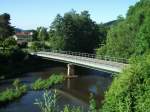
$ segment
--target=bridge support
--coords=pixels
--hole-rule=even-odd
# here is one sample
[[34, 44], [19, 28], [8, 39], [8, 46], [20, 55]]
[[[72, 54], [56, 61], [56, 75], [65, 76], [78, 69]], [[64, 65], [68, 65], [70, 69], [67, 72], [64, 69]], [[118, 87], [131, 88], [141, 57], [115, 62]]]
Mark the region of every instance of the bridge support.
[[67, 78], [73, 78], [78, 76], [76, 74], [75, 76], [74, 65], [72, 64], [67, 64]]

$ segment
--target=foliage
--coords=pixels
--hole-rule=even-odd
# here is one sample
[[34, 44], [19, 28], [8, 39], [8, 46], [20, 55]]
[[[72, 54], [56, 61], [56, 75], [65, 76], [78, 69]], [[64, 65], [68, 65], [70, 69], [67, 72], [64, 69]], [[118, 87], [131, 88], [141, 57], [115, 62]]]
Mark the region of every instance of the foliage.
[[13, 85], [16, 89], [17, 91], [20, 84], [20, 80], [18, 79], [17, 79], [13, 82]]
[[40, 107], [41, 111], [42, 112], [56, 112], [56, 99], [57, 95], [56, 94], [56, 90], [53, 94], [51, 91], [51, 93], [47, 91], [43, 94], [43, 100], [39, 99], [36, 99], [35, 103], [33, 104], [36, 104]]
[[47, 30], [45, 27], [38, 27], [37, 30], [37, 39], [40, 41], [44, 41], [48, 39], [48, 35]]
[[36, 49], [40, 47], [45, 48], [47, 48], [53, 50], [61, 50], [85, 52], [94, 52], [95, 48], [96, 48], [100, 45], [105, 43], [106, 39], [107, 32], [112, 24], [116, 22], [117, 21], [112, 21], [106, 25], [101, 23], [102, 24], [96, 24], [90, 17], [90, 13], [89, 15], [88, 11], [83, 11], [80, 13], [76, 13], [76, 11], [72, 10], [71, 11], [64, 14], [64, 16], [60, 16], [62, 15], [58, 14], [52, 23], [49, 31], [46, 28], [42, 27], [38, 27], [36, 31], [34, 31], [33, 44], [30, 48], [32, 49]]
[[40, 107], [41, 111], [42, 112], [82, 112], [80, 108], [81, 107], [71, 107], [68, 105], [64, 106], [64, 109], [61, 111], [57, 109], [59, 108], [56, 103], [57, 101], [57, 96], [56, 89], [54, 92], [50, 92], [46, 91], [43, 95], [43, 99], [36, 99], [34, 104], [36, 104]]
[[33, 32], [32, 37], [32, 41], [37, 41], [38, 39], [37, 35], [38, 37], [38, 33], [37, 30], [32, 30], [32, 34]]
[[65, 109], [61, 112], [82, 112], [80, 107], [71, 107], [68, 105], [67, 105], [63, 108]]
[[64, 48], [65, 42], [63, 37], [59, 36], [54, 36], [56, 37], [52, 37], [49, 39], [50, 43], [49, 41], [50, 45], [50, 48], [53, 50], [64, 50]]
[[112, 26], [112, 27], [108, 33], [106, 43], [106, 45], [101, 48], [100, 47], [97, 51], [97, 54], [102, 54], [107, 55], [124, 58], [128, 58], [131, 56], [136, 55], [140, 55], [145, 53], [150, 47], [150, 25], [150, 7], [150, 1], [148, 0], [139, 0], [141, 1], [137, 2], [135, 6], [131, 6], [128, 11], [127, 16], [126, 18], [119, 17], [118, 20], [119, 21], [116, 25]]
[[118, 21], [111, 21], [111, 22], [103, 24], [104, 23], [102, 23], [98, 25], [99, 29], [99, 43], [100, 47], [106, 43], [106, 40], [107, 34], [111, 26], [112, 26]]
[[[15, 39], [11, 37], [8, 38], [4, 39], [6, 40], [0, 40], [0, 47], [1, 47], [3, 51], [7, 49], [9, 48], [9, 49], [14, 48], [18, 47], [17, 46], [17, 43]], [[6, 49], [5, 49], [5, 48], [6, 48]]]
[[12, 62], [13, 63], [24, 60], [25, 56], [27, 55], [26, 52], [24, 52], [20, 49], [16, 47], [16, 48], [9, 49], [9, 48], [4, 51], [5, 52], [0, 53], [0, 56], [4, 57], [1, 59], [0, 60], [3, 60], [4, 63], [4, 61], [7, 62]]
[[44, 40], [43, 42], [38, 41], [34, 41], [34, 43], [33, 41], [29, 47], [30, 49], [36, 51], [40, 49], [45, 49], [50, 48], [45, 44]]
[[47, 89], [52, 86], [56, 84], [62, 83], [64, 80], [64, 76], [60, 74], [61, 75], [53, 74], [49, 77], [49, 78], [44, 80], [40, 79], [36, 80], [34, 83], [33, 85], [32, 83], [32, 88], [35, 90], [43, 89]]
[[10, 22], [10, 15], [6, 13], [2, 14], [0, 16], [0, 41], [1, 39], [4, 40], [9, 37], [13, 35], [14, 33], [14, 28], [11, 26], [9, 20]]
[[94, 98], [93, 94], [90, 95], [90, 99], [89, 104], [90, 102], [89, 108], [89, 112], [97, 112], [97, 108], [95, 99]]
[[[49, 92], [48, 91], [44, 92], [43, 97], [42, 99], [36, 99], [34, 104], [37, 104], [40, 108], [42, 112], [83, 112], [83, 111], [80, 106], [75, 106], [65, 105], [63, 109], [61, 110], [58, 109], [59, 107], [57, 104], [58, 97], [56, 96], [58, 96], [57, 93], [56, 89], [53, 93], [53, 91]], [[92, 94], [91, 93], [90, 102], [89, 111], [87, 112], [96, 112], [99, 110], [96, 110], [96, 103], [94, 99]]]
[[18, 98], [23, 94], [26, 93], [27, 89], [27, 86], [25, 85], [23, 85], [19, 82], [21, 81], [17, 79], [17, 81], [16, 79], [13, 83], [14, 88], [6, 89], [6, 90], [1, 92], [0, 95], [0, 104], [4, 104], [8, 102], [12, 101]]
[[149, 112], [150, 110], [150, 88], [150, 55], [144, 55], [146, 56], [135, 57], [137, 58], [132, 58], [132, 63], [128, 69], [126, 69], [115, 78], [108, 92], [106, 93], [105, 98], [104, 104], [102, 110], [102, 112]]
[[94, 49], [98, 46], [99, 40], [99, 28], [97, 24], [93, 21], [92, 21], [88, 12], [89, 11], [85, 11], [81, 12], [81, 14], [76, 13], [73, 9], [71, 12], [65, 13], [63, 17], [59, 15], [57, 15], [51, 26], [49, 33], [50, 37], [50, 43], [54, 43], [52, 44], [52, 48], [57, 48], [63, 50], [79, 51], [84, 52], [93, 52]]

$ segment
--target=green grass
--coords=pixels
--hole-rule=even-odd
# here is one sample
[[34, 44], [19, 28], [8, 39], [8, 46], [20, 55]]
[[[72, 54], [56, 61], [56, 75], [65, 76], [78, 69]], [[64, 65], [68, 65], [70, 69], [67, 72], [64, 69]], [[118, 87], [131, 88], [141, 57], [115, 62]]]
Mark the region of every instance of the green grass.
[[51, 75], [48, 79], [43, 80], [41, 79], [36, 80], [32, 85], [33, 90], [36, 90], [47, 89], [52, 86], [63, 82], [65, 79], [63, 75], [60, 75], [55, 74]]
[[8, 88], [0, 93], [0, 104], [4, 104], [14, 100], [18, 98], [23, 95], [23, 94], [27, 92], [27, 86], [26, 85], [22, 85], [18, 79], [14, 81], [13, 86], [15, 87], [11, 88]]

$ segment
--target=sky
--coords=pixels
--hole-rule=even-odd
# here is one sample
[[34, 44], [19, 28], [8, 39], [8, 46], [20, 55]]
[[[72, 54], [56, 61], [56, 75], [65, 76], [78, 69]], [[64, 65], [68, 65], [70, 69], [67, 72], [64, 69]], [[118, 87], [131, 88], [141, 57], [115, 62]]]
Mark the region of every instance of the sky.
[[9, 13], [11, 16], [11, 24], [16, 27], [18, 28], [27, 29], [35, 29], [40, 26], [49, 27], [51, 23], [54, 19], [58, 13], [62, 15], [62, 17], [64, 13], [68, 12], [72, 9], [76, 10], [79, 13], [84, 10], [88, 10], [90, 14], [92, 19], [98, 23], [103, 23], [108, 22], [114, 20], [120, 15], [121, 15], [125, 16], [129, 7], [130, 6], [135, 4], [135, 3], [140, 0], [0, 0], [0, 14], [7, 13]]

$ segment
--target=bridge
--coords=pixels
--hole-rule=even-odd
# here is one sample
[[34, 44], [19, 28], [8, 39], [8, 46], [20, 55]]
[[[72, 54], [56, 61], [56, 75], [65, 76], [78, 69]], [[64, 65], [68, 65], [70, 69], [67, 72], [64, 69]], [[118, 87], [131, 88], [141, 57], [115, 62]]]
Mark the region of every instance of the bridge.
[[42, 57], [47, 58], [58, 61], [66, 63], [68, 63], [68, 77], [74, 75], [74, 72], [73, 65], [84, 66], [82, 67], [90, 68], [101, 71], [109, 72], [113, 72], [117, 73], [121, 72], [124, 68], [124, 67], [128, 65], [128, 61], [126, 59], [120, 58], [119, 59], [114, 57], [104, 56], [97, 56], [94, 54], [82, 53], [78, 52], [64, 51], [58, 51], [43, 50], [39, 51], [33, 52], [30, 54], [35, 55]]

